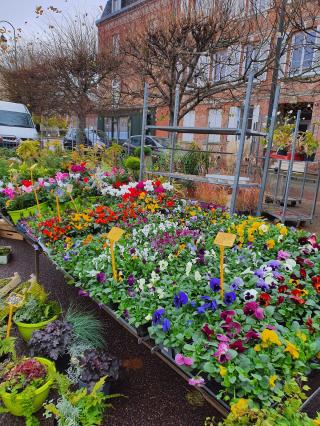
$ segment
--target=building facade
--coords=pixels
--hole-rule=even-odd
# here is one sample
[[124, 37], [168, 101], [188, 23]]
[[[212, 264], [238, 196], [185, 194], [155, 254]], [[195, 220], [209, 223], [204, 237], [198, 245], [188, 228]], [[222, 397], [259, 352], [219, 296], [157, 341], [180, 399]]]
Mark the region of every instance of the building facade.
[[[144, 13], [152, 13], [152, 7], [156, 7], [158, 0], [108, 0], [101, 18], [97, 23], [100, 43], [112, 42], [113, 46], [117, 46], [129, 27], [139, 25], [139, 16]], [[294, 114], [298, 109], [302, 110], [301, 130], [312, 130], [317, 138], [320, 138], [320, 92], [314, 83], [291, 81], [287, 79], [281, 83], [281, 94], [279, 108], [281, 115]], [[180, 124], [190, 127], [237, 127], [241, 121], [242, 111], [242, 103], [234, 101], [224, 101], [219, 97], [205, 100], [185, 116]], [[317, 53], [309, 47], [319, 43], [317, 30], [306, 34], [297, 32], [292, 39], [293, 49], [283, 54], [280, 61], [281, 65], [280, 76], [294, 74], [301, 71], [313, 62]], [[265, 127], [267, 118], [273, 70], [271, 66], [260, 76], [251, 100], [250, 111], [249, 127], [260, 129]], [[140, 134], [142, 104], [138, 105], [123, 105], [113, 112], [109, 112], [105, 120], [106, 128], [114, 128], [114, 120], [118, 121], [119, 132], [123, 131], [127, 137], [134, 134]], [[185, 134], [180, 136], [183, 142], [188, 143], [193, 141], [217, 146], [218, 149], [236, 152], [236, 136], [202, 135]], [[157, 123], [163, 124], [168, 122], [168, 113], [165, 108], [158, 108], [155, 114]], [[255, 0], [263, 14], [270, 13], [270, 0]], [[222, 71], [213, 65], [208, 65], [208, 76], [213, 79], [219, 78]], [[239, 61], [239, 73], [245, 65], [245, 54], [248, 54], [248, 46], [243, 46], [247, 51], [242, 53], [244, 59]]]

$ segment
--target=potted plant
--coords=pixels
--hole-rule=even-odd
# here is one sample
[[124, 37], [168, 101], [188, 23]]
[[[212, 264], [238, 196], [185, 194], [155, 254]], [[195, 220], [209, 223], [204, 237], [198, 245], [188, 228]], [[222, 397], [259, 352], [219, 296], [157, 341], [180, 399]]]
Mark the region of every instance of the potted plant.
[[105, 351], [94, 349], [86, 349], [82, 355], [77, 358], [79, 370], [79, 383], [80, 387], [86, 387], [90, 392], [94, 386], [102, 377], [106, 376], [109, 378], [103, 388], [103, 392], [110, 393], [111, 383], [116, 381], [119, 376], [119, 370], [120, 364], [118, 359], [110, 356]]
[[0, 395], [6, 409], [2, 409], [2, 412], [9, 412], [16, 416], [25, 416], [28, 424], [32, 424], [32, 414], [40, 409], [47, 398], [52, 385], [55, 371], [54, 363], [46, 359], [40, 358], [25, 358], [14, 363], [8, 363], [0, 379]]
[[0, 249], [0, 264], [3, 264], [1, 265], [8, 264], [12, 249], [11, 246], [1, 246]]
[[56, 373], [56, 383], [59, 395], [58, 399], [55, 404], [52, 400], [49, 404], [44, 405], [45, 411], [44, 416], [47, 418], [54, 416], [55, 424], [59, 426], [86, 426], [88, 425], [97, 426], [102, 424], [105, 410], [112, 407], [111, 403], [107, 403], [107, 400], [121, 396], [120, 394], [106, 395], [100, 391], [105, 383], [106, 377], [101, 378], [95, 385], [90, 393], [86, 388], [82, 388], [75, 391], [71, 391], [71, 383], [66, 376]]
[[68, 367], [70, 360], [70, 356], [68, 352], [70, 346], [74, 338], [72, 327], [67, 323], [60, 320], [55, 320], [47, 325], [44, 329], [34, 331], [31, 338], [28, 343], [31, 348], [31, 355], [35, 354], [47, 357], [55, 361], [57, 371], [64, 372]]
[[18, 328], [19, 332], [25, 341], [29, 341], [34, 331], [45, 328], [48, 324], [56, 320], [61, 312], [60, 306], [54, 301], [46, 301], [46, 298], [42, 299], [31, 294], [27, 299], [25, 303], [22, 307], [18, 309], [13, 318], [14, 322]]

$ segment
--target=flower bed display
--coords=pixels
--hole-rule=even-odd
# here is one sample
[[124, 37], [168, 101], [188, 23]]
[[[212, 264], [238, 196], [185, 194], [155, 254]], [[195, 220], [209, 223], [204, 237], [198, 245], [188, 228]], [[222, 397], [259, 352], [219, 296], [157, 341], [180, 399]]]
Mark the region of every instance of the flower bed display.
[[[229, 403], [234, 398], [250, 399], [259, 405], [270, 405], [280, 401], [284, 398], [286, 382], [295, 379], [300, 383], [312, 369], [319, 368], [320, 341], [319, 337], [320, 247], [317, 237], [280, 224], [269, 224], [260, 218], [230, 215], [223, 209], [177, 199], [170, 184], [158, 181], [130, 182], [110, 181], [110, 176], [98, 169], [90, 172], [82, 166], [44, 181], [48, 195], [54, 195], [51, 205], [55, 211], [56, 197], [66, 197], [72, 193], [69, 208], [60, 216], [47, 214], [21, 222], [26, 232], [39, 238], [41, 244], [46, 246], [49, 257], [62, 269], [72, 276], [82, 296], [92, 298], [100, 304], [108, 305], [140, 332], [147, 333], [160, 347], [171, 348], [175, 363], [193, 375], [189, 383], [195, 387], [218, 382], [220, 390], [218, 397]], [[219, 248], [212, 243], [219, 231], [236, 234], [234, 247], [225, 250], [224, 293], [221, 292]], [[115, 244], [116, 281], [111, 266], [110, 244], [106, 234], [114, 226], [122, 228], [126, 234]], [[81, 193], [81, 205], [72, 202]]]

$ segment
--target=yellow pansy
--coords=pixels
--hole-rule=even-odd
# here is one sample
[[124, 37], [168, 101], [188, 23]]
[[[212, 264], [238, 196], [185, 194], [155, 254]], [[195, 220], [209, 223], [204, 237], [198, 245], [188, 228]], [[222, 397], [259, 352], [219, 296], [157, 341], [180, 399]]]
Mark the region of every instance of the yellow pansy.
[[141, 200], [145, 198], [146, 194], [146, 192], [141, 192], [140, 196], [139, 194], [139, 199]]
[[259, 228], [260, 233], [264, 233], [268, 232], [269, 228], [269, 226], [265, 224], [262, 224]]
[[286, 341], [287, 346], [286, 347], [284, 351], [285, 352], [289, 352], [292, 357], [292, 358], [297, 359], [299, 358], [299, 353], [298, 349], [295, 345], [288, 341]]
[[305, 334], [299, 330], [296, 332], [296, 336], [303, 342], [306, 342], [307, 338], [307, 335]]
[[267, 248], [270, 249], [274, 248], [275, 244], [275, 241], [272, 239], [270, 239], [266, 241]]
[[257, 344], [258, 345], [255, 345], [253, 349], [255, 350], [253, 351], [260, 352], [261, 350], [261, 345]]
[[276, 375], [272, 375], [269, 379], [269, 384], [271, 388], [275, 387], [275, 381], [277, 380], [278, 376]]
[[262, 333], [261, 332], [262, 347], [268, 347], [270, 343], [280, 346], [282, 345], [282, 342], [280, 340], [278, 335], [275, 331], [267, 329], [264, 329]]
[[223, 377], [227, 374], [227, 370], [224, 366], [220, 365], [219, 364], [220, 371], [220, 375]]
[[247, 412], [248, 408], [248, 400], [241, 398], [237, 401], [238, 402], [231, 405], [231, 410], [232, 414], [236, 417], [240, 417], [244, 415]]

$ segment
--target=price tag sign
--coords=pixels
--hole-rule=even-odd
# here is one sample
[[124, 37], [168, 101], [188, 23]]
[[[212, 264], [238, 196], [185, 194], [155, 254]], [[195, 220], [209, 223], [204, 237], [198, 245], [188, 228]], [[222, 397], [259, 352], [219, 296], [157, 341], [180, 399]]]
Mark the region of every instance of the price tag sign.
[[232, 247], [234, 244], [236, 237], [236, 235], [235, 234], [220, 232], [216, 235], [215, 241], [214, 239], [214, 244], [217, 245], [225, 247]]
[[224, 296], [224, 251], [225, 247], [229, 248], [233, 246], [237, 235], [229, 233], [219, 232], [216, 236], [215, 241], [214, 239], [214, 244], [219, 246], [220, 248], [220, 281], [221, 297], [223, 300]]
[[16, 293], [11, 293], [6, 300], [6, 304], [10, 305], [9, 306], [9, 316], [7, 325], [6, 336], [7, 338], [10, 337], [10, 333], [12, 325], [12, 322], [13, 308], [18, 308], [22, 306], [24, 302], [24, 296], [21, 295]]
[[73, 185], [71, 184], [67, 184], [66, 187], [66, 192], [69, 194], [71, 194], [73, 190]]
[[120, 228], [116, 227], [113, 227], [109, 232], [107, 235], [108, 240], [109, 238], [110, 244], [110, 249], [112, 264], [112, 268], [114, 280], [117, 281], [117, 274], [115, 258], [114, 247], [115, 242], [119, 241], [119, 240], [125, 232], [125, 231]]
[[120, 228], [116, 227], [113, 227], [109, 232], [107, 235], [107, 238], [111, 241], [115, 242], [119, 241], [119, 240], [125, 232], [125, 231]]

